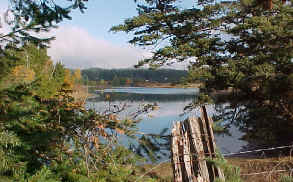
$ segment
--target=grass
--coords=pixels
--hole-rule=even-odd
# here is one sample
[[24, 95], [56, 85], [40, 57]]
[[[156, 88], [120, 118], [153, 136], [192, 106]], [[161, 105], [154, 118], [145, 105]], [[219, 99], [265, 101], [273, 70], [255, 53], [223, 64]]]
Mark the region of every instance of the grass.
[[[258, 158], [238, 158], [227, 158], [228, 163], [236, 166], [240, 167], [241, 179], [245, 182], [293, 182], [292, 178], [289, 178], [290, 172], [287, 170], [293, 170], [293, 158], [289, 157], [285, 157], [263, 158], [264, 159]], [[158, 178], [158, 182], [172, 181], [173, 177], [173, 173], [171, 163], [163, 163], [158, 167], [148, 173], [148, 175], [154, 177]], [[147, 171], [153, 168], [155, 165], [148, 164], [143, 166], [144, 171]], [[254, 174], [258, 172], [260, 174]]]

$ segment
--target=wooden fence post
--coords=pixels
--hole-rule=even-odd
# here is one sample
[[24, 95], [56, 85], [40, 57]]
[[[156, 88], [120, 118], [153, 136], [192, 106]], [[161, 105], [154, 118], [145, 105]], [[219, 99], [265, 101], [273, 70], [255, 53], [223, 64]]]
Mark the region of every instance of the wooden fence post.
[[180, 132], [179, 134], [180, 128], [180, 123], [178, 122], [176, 123], [175, 123], [171, 132], [172, 139], [171, 142], [172, 163], [173, 168], [174, 178], [175, 182], [183, 182], [182, 176], [182, 172], [181, 165], [179, 149], [180, 141]]
[[215, 152], [216, 144], [215, 144], [213, 132], [212, 127], [212, 119], [207, 115], [206, 108], [203, 106], [201, 109], [201, 118], [189, 118], [182, 122], [175, 123], [171, 132], [172, 137], [171, 146], [172, 159], [172, 163], [174, 174], [174, 178], [175, 182], [213, 182], [216, 177], [225, 180], [224, 175], [221, 170], [221, 169], [207, 162], [207, 158], [213, 159], [216, 157]]
[[[214, 136], [213, 131], [213, 127], [212, 129], [213, 122], [212, 118], [208, 116], [205, 105], [204, 107], [203, 105], [201, 108], [201, 120], [204, 122], [207, 133], [206, 133], [208, 137], [208, 142], [207, 142], [209, 146], [208, 146], [210, 154], [209, 155], [210, 158], [215, 158], [216, 156], [216, 145]], [[212, 169], [214, 173], [213, 174], [214, 179], [216, 177], [217, 177], [223, 180], [225, 180], [224, 174], [223, 173], [219, 167], [213, 166], [211, 167], [214, 169]]]

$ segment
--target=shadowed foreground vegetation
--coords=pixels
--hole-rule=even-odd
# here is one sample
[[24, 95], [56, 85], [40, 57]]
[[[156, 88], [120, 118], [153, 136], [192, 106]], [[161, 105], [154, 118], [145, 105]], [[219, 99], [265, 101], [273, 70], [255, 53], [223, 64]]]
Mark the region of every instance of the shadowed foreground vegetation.
[[[86, 110], [85, 105], [88, 94], [86, 88], [80, 85], [81, 75], [79, 70], [71, 71], [65, 68], [60, 63], [54, 64], [50, 61], [45, 48], [40, 48], [32, 44], [26, 44], [18, 49], [9, 47], [5, 48], [4, 54], [0, 55], [1, 62], [7, 65], [0, 80], [0, 181], [7, 182], [13, 181], [46, 182], [66, 182], [137, 181], [155, 181], [151, 178], [146, 176], [139, 179], [135, 173], [137, 163], [144, 160], [133, 151], [119, 144], [117, 137], [123, 135], [139, 140], [135, 135], [136, 131], [136, 124], [140, 121], [135, 117], [140, 114], [133, 113], [133, 117], [123, 118], [118, 117], [120, 110], [109, 105], [101, 115], [92, 110]], [[134, 112], [143, 113], [148, 112], [148, 108], [144, 108]]]
[[[292, 182], [293, 178], [285, 177], [291, 175], [293, 166], [293, 158], [289, 157], [267, 158], [240, 158], [234, 157], [226, 159], [228, 163], [234, 166], [238, 166], [240, 170], [240, 177], [243, 182], [279, 182], [283, 180], [282, 182]], [[145, 173], [150, 176], [158, 178], [158, 181], [165, 182], [169, 182], [173, 180], [173, 172], [172, 168], [171, 163], [166, 162], [161, 164], [158, 166], [149, 164], [143, 166]], [[231, 182], [236, 182], [235, 180]]]

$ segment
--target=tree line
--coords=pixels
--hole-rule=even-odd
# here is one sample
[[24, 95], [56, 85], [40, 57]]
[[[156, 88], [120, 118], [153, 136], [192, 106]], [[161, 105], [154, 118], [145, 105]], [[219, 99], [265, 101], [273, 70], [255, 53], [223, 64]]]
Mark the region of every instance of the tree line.
[[124, 85], [131, 85], [138, 82], [146, 82], [171, 83], [176, 83], [180, 82], [181, 79], [187, 76], [187, 71], [183, 70], [167, 69], [159, 69], [155, 70], [143, 69], [110, 69], [92, 68], [88, 68], [90, 69], [86, 69], [82, 70], [82, 76], [84, 80], [95, 81], [99, 82], [98, 83], [98, 84], [102, 84], [106, 81], [115, 86]]

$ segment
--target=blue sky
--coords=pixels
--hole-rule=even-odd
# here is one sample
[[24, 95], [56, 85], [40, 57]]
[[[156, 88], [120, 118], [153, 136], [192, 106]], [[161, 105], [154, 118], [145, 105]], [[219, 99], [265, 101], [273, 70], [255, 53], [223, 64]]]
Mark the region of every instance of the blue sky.
[[137, 15], [136, 9], [136, 5], [133, 0], [123, 0], [123, 3], [121, 3], [121, 0], [90, 0], [87, 4], [87, 10], [82, 14], [79, 10], [73, 11], [72, 16], [73, 19], [62, 24], [73, 25], [77, 25], [85, 29], [92, 35], [97, 38], [102, 38], [118, 44], [124, 44], [128, 41], [126, 34], [124, 33], [113, 34], [108, 32], [111, 27], [115, 25], [120, 24], [126, 19]]
[[[135, 48], [128, 44], [127, 41], [130, 37], [123, 32], [114, 34], [108, 31], [112, 26], [123, 23], [124, 20], [137, 14], [136, 9], [136, 5], [133, 0], [125, 0], [121, 1], [115, 0], [89, 0], [87, 4], [87, 9], [84, 14], [78, 10], [72, 11], [72, 20], [63, 22], [58, 30], [56, 30], [56, 41], [52, 43], [52, 47], [48, 52], [54, 60], [61, 60], [66, 66], [76, 68], [76, 67], [83, 68], [91, 67], [114, 68], [124, 68], [131, 67], [135, 64], [147, 54], [147, 52], [139, 48]], [[65, 45], [64, 43], [69, 43]]]
[[[108, 30], [114, 25], [121, 24], [126, 19], [137, 15], [136, 6], [133, 0], [89, 0], [87, 4], [87, 9], [84, 14], [78, 10], [72, 11], [72, 20], [67, 20], [61, 23], [58, 29], [52, 31], [50, 34], [55, 36], [56, 40], [51, 43], [51, 47], [48, 52], [54, 62], [60, 61], [68, 67], [73, 68], [86, 68], [91, 67], [114, 68], [128, 68], [133, 66], [140, 60], [150, 55], [150, 51], [142, 48], [130, 46], [127, 42], [132, 36], [122, 32], [113, 34]], [[8, 6], [8, 0], [1, 0], [0, 5], [0, 12], [2, 17], [4, 11]], [[184, 0], [185, 5], [196, 2], [192, 0]]]

